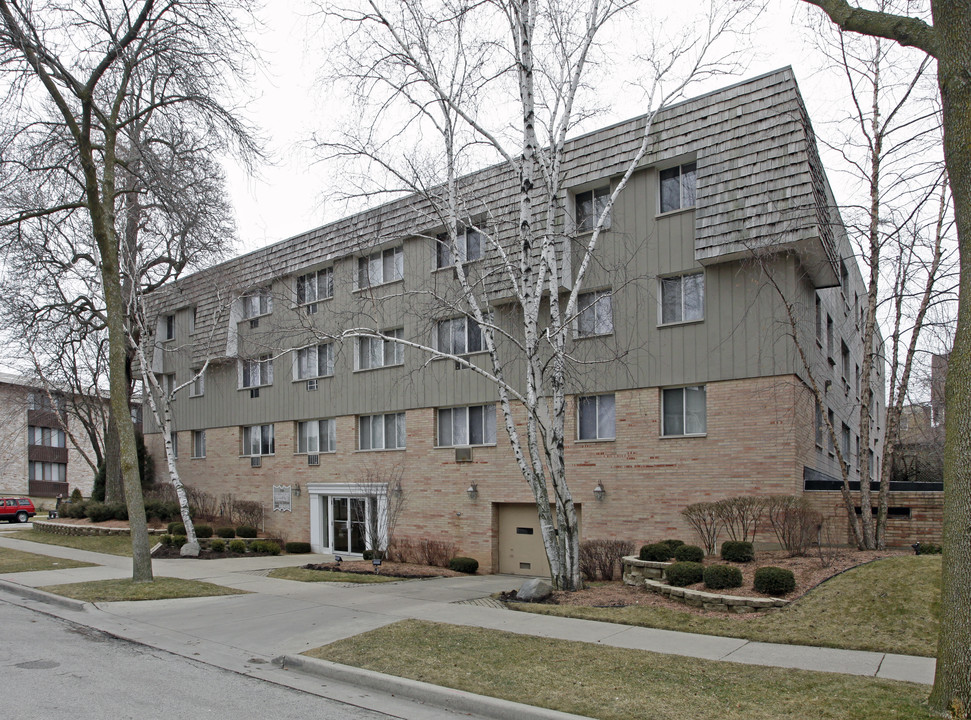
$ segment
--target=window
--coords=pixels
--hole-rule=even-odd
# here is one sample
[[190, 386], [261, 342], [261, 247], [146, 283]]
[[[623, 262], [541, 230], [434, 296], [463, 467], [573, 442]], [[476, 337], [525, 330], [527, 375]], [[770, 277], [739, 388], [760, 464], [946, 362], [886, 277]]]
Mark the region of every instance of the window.
[[171, 397], [175, 390], [176, 384], [176, 376], [173, 372], [169, 374], [160, 374], [156, 376], [162, 394], [167, 397]]
[[336, 451], [336, 423], [334, 419], [326, 419], [324, 420], [302, 421], [297, 423], [297, 454], [305, 454], [331, 453]]
[[406, 444], [405, 413], [391, 413], [359, 417], [359, 450], [400, 449], [405, 448]]
[[861, 471], [861, 463], [860, 436], [856, 434], [855, 438], [856, 456], [856, 472], [859, 474]]
[[333, 273], [332, 268], [326, 268], [321, 270], [299, 276], [296, 281], [296, 296], [298, 305], [310, 304], [333, 296]]
[[818, 401], [815, 405], [815, 442], [817, 447], [821, 450], [823, 446], [824, 428], [822, 408]]
[[830, 409], [827, 413], [829, 424], [827, 428], [827, 435], [828, 443], [827, 441], [828, 451], [831, 456], [835, 456], [835, 448], [833, 435], [833, 431], [835, 431], [835, 416], [834, 411]]
[[197, 328], [197, 323], [198, 319], [197, 314], [197, 308], [194, 307], [190, 309], [189, 318], [189, 330], [190, 334], [196, 332]]
[[162, 337], [163, 341], [173, 340], [175, 337], [175, 314], [170, 314], [163, 317], [162, 322]]
[[822, 347], [823, 335], [822, 309], [820, 296], [819, 298], [818, 292], [815, 298], [815, 330], [817, 343]]
[[320, 377], [332, 376], [334, 371], [333, 343], [325, 343], [315, 346], [311, 346], [297, 350], [295, 356], [294, 375], [297, 380]]
[[615, 398], [613, 394], [595, 396], [579, 397], [577, 401], [578, 427], [578, 439], [583, 440], [615, 439]]
[[851, 434], [850, 427], [845, 423], [841, 423], [841, 452], [847, 469], [849, 471], [851, 455]]
[[190, 387], [190, 397], [199, 397], [204, 395], [205, 389], [205, 371], [197, 371], [197, 372], [192, 380]]
[[272, 313], [272, 297], [270, 293], [270, 288], [262, 288], [245, 294], [242, 298], [243, 315], [244, 319], [249, 319]]
[[827, 314], [826, 336], [827, 344], [826, 343], [827, 351], [827, 356], [832, 360], [834, 356], [835, 345], [834, 330], [834, 322], [831, 316]]
[[661, 278], [660, 283], [661, 309], [661, 324], [669, 324], [704, 320], [704, 273], [695, 273], [683, 275]]
[[[485, 238], [483, 234], [472, 228], [466, 228], [457, 232], [456, 241], [458, 252], [458, 262], [465, 262], [477, 260], [482, 257], [485, 244]], [[455, 263], [452, 256], [452, 249], [448, 235], [438, 236], [436, 248], [436, 265], [439, 269], [453, 266]]]
[[29, 481], [59, 482], [66, 482], [66, 464], [64, 463], [29, 461], [28, 465]]
[[252, 388], [272, 384], [273, 380], [273, 361], [269, 355], [263, 355], [258, 359], [242, 361], [242, 369], [241, 388]]
[[578, 295], [578, 335], [582, 337], [588, 336], [608, 334], [613, 332], [612, 314], [612, 296], [610, 291], [598, 291]]
[[848, 389], [849, 383], [849, 379], [851, 376], [851, 371], [850, 352], [848, 347], [845, 342], [841, 341], [841, 368], [843, 381]]
[[494, 405], [481, 405], [465, 407], [443, 408], [438, 410], [438, 440], [437, 445], [441, 447], [483, 445], [496, 444], [496, 414]]
[[178, 459], [178, 435], [177, 431], [172, 431], [170, 434], [171, 445], [172, 449], [172, 455], [174, 459]]
[[[592, 232], [606, 207], [610, 194], [609, 184], [601, 187], [575, 194], [575, 209], [576, 229], [578, 233]], [[608, 228], [610, 224], [609, 214], [605, 219], [603, 228]]]
[[486, 346], [482, 330], [472, 318], [461, 317], [438, 321], [438, 348], [441, 352], [455, 355], [459, 355], [480, 352], [486, 349]]
[[28, 445], [42, 446], [62, 448], [66, 447], [66, 435], [64, 430], [57, 428], [28, 426]]
[[662, 390], [662, 435], [667, 436], [698, 435], [706, 434], [706, 387], [702, 385]]
[[[365, 370], [403, 364], [403, 354], [404, 346], [392, 340], [379, 337], [359, 337], [357, 345], [357, 370]], [[391, 338], [403, 338], [403, 329], [384, 331], [384, 335]]]
[[692, 207], [696, 204], [696, 163], [690, 163], [660, 171], [660, 212], [664, 213]]
[[198, 430], [192, 432], [192, 458], [206, 458], [206, 430]]
[[244, 456], [252, 456], [271, 455], [275, 453], [274, 434], [274, 424], [266, 424], [262, 425], [250, 426], [242, 428], [242, 450], [241, 454]]
[[403, 279], [403, 252], [401, 246], [376, 252], [364, 257], [359, 258], [358, 277], [358, 289], [391, 282]]
[[64, 398], [60, 396], [51, 396], [43, 392], [32, 392], [28, 394], [28, 410], [54, 413], [55, 412], [62, 413], [65, 407]]

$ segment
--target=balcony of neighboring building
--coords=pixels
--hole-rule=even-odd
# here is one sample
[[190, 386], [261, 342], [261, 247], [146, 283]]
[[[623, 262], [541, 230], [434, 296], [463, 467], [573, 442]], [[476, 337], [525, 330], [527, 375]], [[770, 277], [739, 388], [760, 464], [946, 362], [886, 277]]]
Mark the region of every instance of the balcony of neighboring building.
[[66, 412], [62, 410], [58, 411], [47, 409], [28, 409], [27, 414], [27, 424], [31, 426], [54, 428], [61, 428], [66, 426], [67, 422]]
[[33, 461], [59, 463], [68, 463], [68, 449], [65, 447], [56, 447], [41, 445], [28, 445], [28, 460]]
[[54, 498], [60, 495], [64, 498], [68, 498], [70, 491], [69, 483], [65, 482], [61, 482], [37, 480], [28, 480], [28, 493], [31, 497], [50, 498]]

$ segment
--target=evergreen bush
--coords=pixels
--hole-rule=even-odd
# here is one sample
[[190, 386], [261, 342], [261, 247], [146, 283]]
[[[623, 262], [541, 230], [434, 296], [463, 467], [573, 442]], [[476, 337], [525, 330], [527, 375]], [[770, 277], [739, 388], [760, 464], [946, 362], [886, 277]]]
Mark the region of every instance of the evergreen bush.
[[795, 589], [795, 579], [792, 571], [778, 567], [766, 566], [757, 569], [754, 578], [754, 589], [760, 593], [777, 596], [787, 594]]
[[754, 561], [754, 550], [752, 542], [740, 541], [727, 541], [722, 544], [721, 551], [721, 558], [726, 561], [731, 562], [744, 563]]
[[449, 564], [449, 568], [454, 571], [470, 574], [473, 574], [477, 572], [479, 564], [477, 560], [470, 557], [458, 556], [450, 559]]
[[240, 554], [244, 554], [247, 550], [247, 546], [244, 540], [238, 539], [234, 539], [229, 542], [228, 547], [229, 551], [235, 553]]
[[700, 582], [703, 580], [704, 567], [701, 563], [693, 562], [674, 562], [665, 569], [665, 576], [671, 586], [682, 587]]
[[643, 561], [665, 562], [671, 559], [674, 553], [670, 545], [663, 543], [655, 543], [642, 546], [640, 550], [639, 559]]
[[291, 554], [296, 554], [311, 553], [311, 546], [309, 542], [295, 542], [286, 542], [285, 547], [286, 553]]
[[218, 537], [226, 539], [231, 539], [236, 537], [236, 530], [232, 527], [225, 527], [219, 527], [215, 529], [215, 533]]
[[684, 562], [702, 562], [704, 558], [704, 551], [701, 547], [693, 545], [681, 545], [675, 549], [674, 554], [675, 561]]
[[244, 538], [256, 538], [258, 533], [256, 528], [251, 526], [242, 525], [236, 528], [236, 533], [237, 537]]
[[706, 588], [715, 590], [720, 589], [741, 587], [743, 580], [742, 574], [740, 569], [734, 566], [726, 565], [710, 565], [703, 570], [703, 580]]

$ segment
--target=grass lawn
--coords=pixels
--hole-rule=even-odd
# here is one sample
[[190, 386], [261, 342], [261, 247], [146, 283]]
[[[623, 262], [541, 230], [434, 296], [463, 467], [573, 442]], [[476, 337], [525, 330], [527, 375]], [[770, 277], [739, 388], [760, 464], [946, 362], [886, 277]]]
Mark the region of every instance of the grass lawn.
[[276, 568], [269, 573], [268, 577], [305, 582], [344, 582], [368, 584], [368, 583], [401, 582], [402, 578], [372, 574], [367, 574], [313, 570], [297, 567]]
[[130, 579], [107, 580], [45, 586], [38, 589], [51, 593], [87, 602], [102, 602], [167, 599], [245, 594], [245, 591], [225, 587], [205, 582], [165, 577], [158, 577], [151, 583], [137, 583]]
[[734, 617], [710, 617], [667, 608], [638, 605], [614, 608], [513, 603], [509, 606], [521, 611], [763, 641], [928, 656], [935, 656], [939, 625], [941, 556], [895, 556], [854, 568], [816, 587], [793, 604], [774, 614], [757, 614]]
[[[130, 536], [126, 535], [96, 536], [85, 536], [57, 535], [36, 530], [24, 530], [5, 534], [5, 536], [28, 541], [61, 546], [101, 553], [130, 557], [132, 553]], [[150, 538], [150, 545], [156, 541]]]
[[55, 558], [47, 556], [4, 548], [0, 548], [0, 573], [8, 573], [63, 569], [94, 566], [89, 563], [65, 559]]
[[607, 720], [711, 718], [722, 720], [790, 720], [796, 718], [855, 720], [919, 719], [932, 717], [922, 705], [930, 689], [921, 685], [851, 676], [693, 659], [584, 643], [547, 639], [497, 631], [408, 620], [306, 652], [310, 656], [477, 693]]

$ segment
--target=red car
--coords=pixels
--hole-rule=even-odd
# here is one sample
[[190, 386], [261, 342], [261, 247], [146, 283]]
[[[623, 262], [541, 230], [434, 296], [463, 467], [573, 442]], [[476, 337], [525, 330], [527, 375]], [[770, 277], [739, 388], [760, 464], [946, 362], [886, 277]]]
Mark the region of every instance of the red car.
[[16, 498], [0, 497], [0, 520], [4, 520], [12, 522], [26, 523], [32, 517], [36, 515], [35, 507], [30, 499], [25, 497]]

